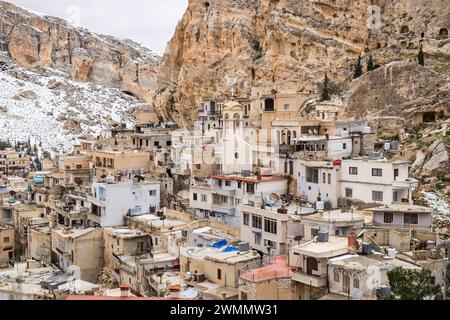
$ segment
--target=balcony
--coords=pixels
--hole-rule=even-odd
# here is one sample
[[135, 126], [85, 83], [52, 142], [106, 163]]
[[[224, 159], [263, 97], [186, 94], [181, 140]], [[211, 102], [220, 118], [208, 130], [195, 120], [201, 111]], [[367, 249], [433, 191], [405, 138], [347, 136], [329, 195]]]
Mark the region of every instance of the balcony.
[[292, 278], [292, 280], [303, 284], [318, 288], [323, 287], [327, 285], [327, 276], [325, 275], [318, 277], [299, 272], [295, 272]]
[[409, 180], [398, 181], [394, 181], [392, 184], [393, 188], [396, 189], [412, 189], [417, 188], [419, 184], [418, 180], [414, 179], [407, 179]]
[[[236, 191], [235, 189], [229, 190], [231, 189], [213, 189], [215, 190], [211, 193], [214, 195], [224, 196], [229, 197], [235, 197], [236, 193]], [[219, 186], [218, 188], [220, 188]]]
[[101, 224], [101, 217], [98, 216], [91, 213], [88, 213], [87, 215], [87, 219], [94, 222], [95, 223], [99, 224], [100, 226]]
[[235, 208], [229, 205], [225, 204], [215, 204], [211, 205], [211, 210], [216, 212], [219, 213], [225, 214], [230, 216], [234, 216], [235, 214]]

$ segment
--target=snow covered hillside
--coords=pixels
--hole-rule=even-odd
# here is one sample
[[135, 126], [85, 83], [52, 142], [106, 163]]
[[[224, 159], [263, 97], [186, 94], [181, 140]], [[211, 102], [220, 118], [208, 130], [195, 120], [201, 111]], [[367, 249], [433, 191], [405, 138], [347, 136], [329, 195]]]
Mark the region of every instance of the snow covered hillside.
[[12, 142], [19, 141], [27, 141], [29, 136], [32, 142], [42, 144], [43, 149], [58, 153], [70, 151], [79, 136], [84, 134], [97, 135], [103, 130], [110, 128], [113, 123], [123, 122], [130, 126], [132, 109], [142, 104], [137, 99], [122, 92], [118, 89], [104, 87], [90, 83], [80, 83], [70, 80], [68, 75], [60, 71], [48, 68], [32, 69], [21, 68], [10, 61], [0, 65], [0, 139]]

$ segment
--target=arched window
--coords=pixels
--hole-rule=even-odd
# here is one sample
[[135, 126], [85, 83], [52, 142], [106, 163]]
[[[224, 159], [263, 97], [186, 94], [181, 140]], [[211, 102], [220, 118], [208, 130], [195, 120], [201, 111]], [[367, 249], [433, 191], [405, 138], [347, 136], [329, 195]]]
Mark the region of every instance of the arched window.
[[350, 294], [350, 276], [348, 272], [344, 272], [343, 275], [342, 292], [346, 294]]
[[356, 289], [360, 289], [360, 280], [359, 275], [355, 275], [353, 279], [353, 287]]
[[333, 272], [334, 277], [334, 281], [336, 282], [340, 282], [340, 273], [339, 269], [335, 268]]
[[285, 144], [286, 142], [286, 133], [283, 129], [281, 135], [281, 144]]

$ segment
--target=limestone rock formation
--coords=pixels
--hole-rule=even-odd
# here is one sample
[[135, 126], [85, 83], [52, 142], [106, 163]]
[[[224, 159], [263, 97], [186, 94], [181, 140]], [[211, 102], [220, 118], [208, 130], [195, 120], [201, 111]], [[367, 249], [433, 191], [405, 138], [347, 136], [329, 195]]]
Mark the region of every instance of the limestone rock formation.
[[0, 39], [0, 51], [8, 51], [14, 62], [25, 68], [51, 67], [63, 70], [71, 75], [73, 80], [89, 82], [120, 89], [145, 101], [150, 102], [156, 88], [156, 73], [160, 58], [151, 51], [130, 40], [120, 40], [109, 36], [94, 34], [85, 29], [72, 26], [62, 19], [34, 14], [12, 4], [0, 0], [0, 28], [2, 32]]
[[179, 24], [162, 60], [158, 76], [159, 89], [155, 99], [155, 106], [160, 115], [186, 125], [191, 124], [196, 116], [196, 105], [203, 99], [234, 95], [243, 97], [248, 96], [253, 86], [281, 91], [317, 92], [326, 72], [333, 82], [344, 85], [351, 81], [351, 76], [357, 57], [361, 54], [365, 65], [369, 53], [373, 56], [375, 64], [384, 65], [397, 60], [415, 60], [421, 43], [426, 54], [427, 64], [447, 74], [450, 69], [450, 43], [446, 36], [450, 27], [450, 18], [448, 2], [444, 0], [425, 1], [345, 0], [340, 1], [328, 0], [315, 1], [307, 0], [190, 0], [188, 8]]

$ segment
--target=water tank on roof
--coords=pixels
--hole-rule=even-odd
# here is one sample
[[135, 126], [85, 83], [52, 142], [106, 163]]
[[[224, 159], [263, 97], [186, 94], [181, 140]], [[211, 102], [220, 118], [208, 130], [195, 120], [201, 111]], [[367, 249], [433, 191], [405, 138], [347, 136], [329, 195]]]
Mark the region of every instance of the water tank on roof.
[[329, 240], [329, 232], [327, 231], [319, 231], [318, 234], [318, 242], [328, 242]]
[[395, 248], [389, 248], [387, 249], [388, 257], [392, 258], [396, 258], [397, 254], [397, 252]]
[[316, 204], [316, 210], [320, 211], [321, 209], [322, 211], [325, 210], [325, 203], [322, 201], [317, 201]]
[[247, 242], [241, 242], [238, 244], [238, 248], [240, 252], [245, 252], [250, 250], [250, 244]]
[[33, 181], [34, 184], [38, 185], [42, 185], [44, 182], [44, 177], [40, 176], [36, 176]]

